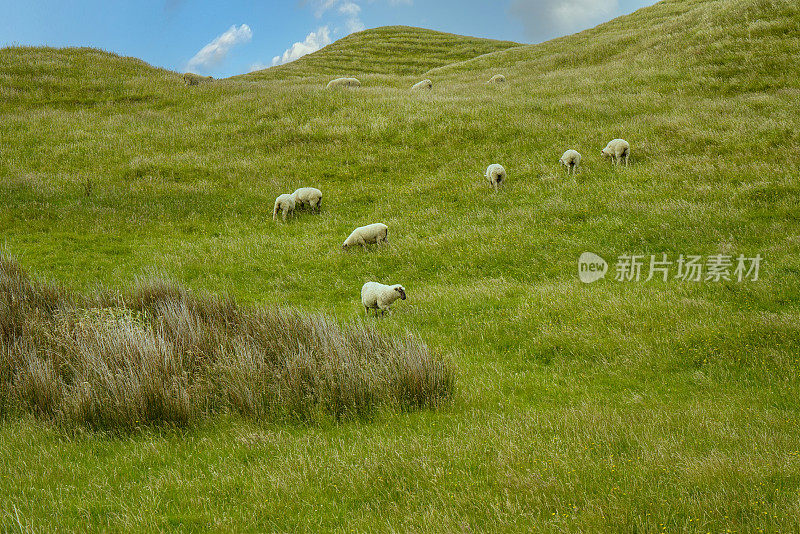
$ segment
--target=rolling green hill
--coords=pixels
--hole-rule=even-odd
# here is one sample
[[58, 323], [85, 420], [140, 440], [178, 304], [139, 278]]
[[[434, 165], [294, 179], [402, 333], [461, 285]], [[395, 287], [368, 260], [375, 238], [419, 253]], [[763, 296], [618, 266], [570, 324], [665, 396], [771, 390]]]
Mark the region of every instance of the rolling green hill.
[[497, 69], [511, 69], [521, 75], [543, 76], [553, 72], [574, 71], [576, 83], [588, 76], [591, 83], [609, 83], [619, 76], [632, 85], [629, 91], [634, 92], [636, 83], [667, 92], [679, 87], [683, 91], [701, 92], [710, 96], [798, 88], [798, 64], [793, 59], [800, 51], [800, 7], [790, 2], [763, 0], [665, 0], [655, 5], [575, 35], [532, 46], [522, 46], [434, 69], [428, 75], [435, 76], [470, 78], [477, 72], [491, 72]]
[[518, 46], [518, 43], [469, 37], [405, 26], [389, 26], [354, 33], [296, 61], [245, 75], [241, 78], [260, 80], [326, 76], [330, 77], [375, 74], [398, 76], [418, 76], [433, 68]]
[[[0, 248], [33, 274], [77, 290], [124, 294], [135, 278], [156, 270], [197, 291], [228, 294], [245, 303], [295, 307], [349, 322], [364, 316], [358, 293], [365, 280], [404, 284], [408, 298], [376, 325], [391, 335], [417, 334], [456, 370], [456, 399], [440, 409], [382, 413], [341, 423], [291, 424], [267, 417], [257, 420], [223, 414], [187, 428], [152, 426], [122, 436], [55, 426], [12, 398], [0, 406], [0, 530], [500, 531], [597, 532], [788, 532], [798, 530], [800, 479], [800, 162], [800, 91], [797, 61], [800, 11], [793, 0], [668, 0], [582, 33], [537, 45], [517, 46], [480, 41], [453, 51], [438, 33], [391, 27], [354, 35], [293, 64], [187, 89], [177, 74], [93, 50], [8, 48], [0, 53]], [[680, 256], [764, 258], [759, 280], [676, 280]], [[274, 198], [301, 186], [319, 187], [326, 195], [321, 215], [303, 213], [287, 224], [271, 222]], [[378, 250], [342, 252], [341, 243], [355, 226], [386, 222], [392, 246]], [[577, 280], [577, 259], [589, 250], [612, 264], [606, 278], [588, 286]], [[623, 136], [633, 146], [630, 168], [614, 168], [599, 156], [607, 141]], [[643, 256], [642, 281], [616, 281], [618, 257]], [[495, 161], [508, 169], [508, 183], [495, 195], [480, 174]], [[345, 73], [363, 78], [359, 90], [325, 91], [325, 80]], [[577, 176], [567, 177], [557, 160], [568, 147], [584, 154]], [[650, 257], [672, 260], [672, 277], [646, 281]], [[8, 349], [0, 347], [0, 384], [16, 379]], [[435, 82], [430, 93], [411, 94], [408, 82], [424, 75]], [[506, 74], [506, 86], [484, 85], [490, 73]]]

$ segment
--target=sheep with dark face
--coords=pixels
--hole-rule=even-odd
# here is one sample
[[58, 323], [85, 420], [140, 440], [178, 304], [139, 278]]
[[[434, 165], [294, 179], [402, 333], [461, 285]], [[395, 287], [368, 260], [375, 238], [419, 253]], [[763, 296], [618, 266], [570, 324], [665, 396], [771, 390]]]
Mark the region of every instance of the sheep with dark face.
[[580, 153], [575, 150], [570, 149], [564, 153], [559, 161], [560, 164], [565, 166], [568, 174], [572, 173], [574, 175], [580, 163], [581, 159]]
[[507, 173], [503, 166], [498, 164], [492, 164], [487, 167], [485, 174], [485, 177], [495, 189], [495, 192], [498, 192], [498, 188], [506, 182], [507, 178]]
[[491, 76], [491, 78], [485, 83], [490, 84], [502, 84], [506, 83], [506, 79], [504, 75], [498, 74]]
[[405, 300], [406, 296], [405, 290], [403, 286], [398, 284], [394, 285], [386, 285], [375, 282], [367, 282], [362, 287], [361, 293], [362, 303], [367, 314], [370, 309], [380, 310], [381, 315], [385, 314], [393, 303], [398, 299]]
[[366, 244], [379, 244], [384, 243], [388, 244], [388, 227], [382, 223], [376, 223], [356, 228], [343, 243], [342, 248], [346, 249], [353, 246], [359, 245], [366, 249]]
[[355, 78], [349, 77], [339, 78], [332, 80], [327, 84], [326, 89], [333, 89], [342, 87], [349, 88], [356, 88], [362, 86], [359, 80]]
[[282, 213], [282, 218], [284, 222], [287, 220], [287, 215], [293, 215], [296, 204], [294, 197], [289, 194], [281, 194], [276, 198], [273, 211], [273, 221], [277, 221], [277, 215], [280, 210]]
[[600, 152], [605, 159], [611, 159], [614, 165], [620, 165], [624, 158], [625, 165], [627, 168], [630, 154], [630, 146], [628, 142], [623, 139], [614, 139], [608, 143], [608, 145]]
[[425, 79], [413, 85], [411, 88], [412, 91], [431, 90], [432, 88], [432, 81], [428, 79]]
[[213, 81], [213, 77], [207, 76], [203, 76], [192, 73], [185, 73], [183, 76], [184, 83], [188, 86], [195, 86], [205, 83]]

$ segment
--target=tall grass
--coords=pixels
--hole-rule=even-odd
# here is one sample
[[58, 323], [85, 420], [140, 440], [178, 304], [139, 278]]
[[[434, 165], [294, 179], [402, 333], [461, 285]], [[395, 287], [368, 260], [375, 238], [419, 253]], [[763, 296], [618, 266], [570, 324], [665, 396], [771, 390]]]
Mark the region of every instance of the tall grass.
[[448, 365], [415, 336], [390, 337], [361, 322], [342, 327], [325, 317], [282, 308], [244, 309], [228, 298], [193, 295], [174, 283], [156, 279], [142, 280], [125, 293], [76, 296], [61, 288], [32, 280], [13, 260], [0, 255], [0, 411], [24, 410], [62, 423], [109, 429], [124, 429], [146, 424], [187, 425], [208, 414], [225, 411], [261, 420], [366, 417], [380, 407], [401, 410], [435, 406], [452, 394], [454, 377]]

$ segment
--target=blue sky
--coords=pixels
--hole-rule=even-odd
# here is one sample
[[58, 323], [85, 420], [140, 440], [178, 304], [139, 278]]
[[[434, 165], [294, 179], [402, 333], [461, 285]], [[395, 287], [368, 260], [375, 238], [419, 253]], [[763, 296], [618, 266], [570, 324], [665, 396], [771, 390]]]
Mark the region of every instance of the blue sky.
[[291, 0], [282, 1], [262, 0], [138, 0], [134, 2], [89, 0], [0, 0], [0, 45], [89, 46], [140, 58], [154, 65], [178, 71], [189, 70], [218, 77], [224, 77], [292, 60], [360, 29], [389, 25], [408, 25], [473, 36], [534, 43], [575, 32], [654, 3], [655, 0]]

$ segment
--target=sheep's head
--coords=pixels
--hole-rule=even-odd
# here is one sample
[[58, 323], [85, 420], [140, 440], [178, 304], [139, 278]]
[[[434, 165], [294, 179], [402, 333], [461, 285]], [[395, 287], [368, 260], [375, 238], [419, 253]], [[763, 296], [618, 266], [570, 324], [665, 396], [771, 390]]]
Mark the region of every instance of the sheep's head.
[[404, 287], [400, 285], [393, 286], [393, 290], [400, 294], [399, 295], [402, 300], [406, 300], [406, 295]]
[[601, 154], [603, 158], [607, 158], [611, 157], [610, 149], [606, 148], [601, 151]]

